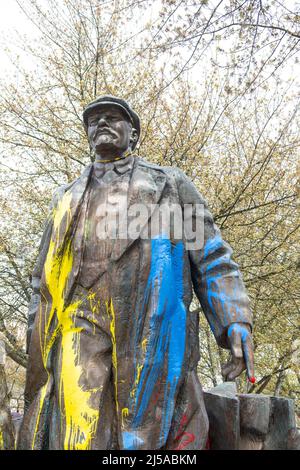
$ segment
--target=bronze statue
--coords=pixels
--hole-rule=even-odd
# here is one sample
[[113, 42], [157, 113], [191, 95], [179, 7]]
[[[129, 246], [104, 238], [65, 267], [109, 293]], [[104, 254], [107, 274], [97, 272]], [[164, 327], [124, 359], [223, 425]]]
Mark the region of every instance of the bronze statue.
[[[96, 156], [95, 162], [87, 166], [79, 178], [55, 192], [32, 278], [33, 294], [29, 310], [28, 347], [29, 357], [25, 394], [25, 413], [18, 441], [18, 449], [203, 449], [207, 443], [208, 423], [201, 386], [196, 371], [199, 358], [198, 331], [199, 317], [189, 310], [194, 290], [219, 345], [232, 351], [232, 359], [223, 369], [224, 379], [233, 381], [246, 367], [249, 380], [253, 380], [252, 318], [248, 299], [237, 264], [231, 260], [232, 249], [223, 241], [203, 198], [183, 172], [176, 168], [157, 166], [133, 154], [140, 134], [140, 119], [125, 100], [108, 95], [100, 97], [85, 108], [83, 118], [90, 145]], [[173, 205], [182, 211], [185, 205], [191, 205], [190, 219], [196, 223], [197, 212], [193, 207], [203, 207], [200, 218], [203, 235], [202, 246], [189, 247], [185, 230], [180, 238], [175, 234], [179, 224], [170, 224], [168, 236], [160, 226], [146, 237], [158, 208]], [[132, 210], [133, 206], [146, 209], [146, 216], [139, 218], [129, 236], [121, 223], [124, 217], [131, 227], [137, 214]]]

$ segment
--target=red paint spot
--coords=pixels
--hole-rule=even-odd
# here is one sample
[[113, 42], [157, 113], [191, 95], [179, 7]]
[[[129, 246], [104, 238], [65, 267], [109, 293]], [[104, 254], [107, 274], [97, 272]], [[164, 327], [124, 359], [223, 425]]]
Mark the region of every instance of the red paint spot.
[[182, 438], [182, 442], [174, 449], [177, 450], [183, 450], [188, 444], [192, 443], [195, 439], [195, 435], [191, 433], [184, 432], [181, 437]]
[[185, 415], [183, 415], [180, 422], [177, 434], [174, 440], [177, 441], [181, 438], [184, 432], [183, 427], [184, 429], [184, 426], [187, 422], [187, 416]]
[[256, 381], [256, 378], [254, 376], [248, 379], [253, 385]]
[[178, 441], [181, 440], [180, 444], [174, 449], [177, 450], [181, 450], [188, 446], [188, 444], [192, 443], [195, 439], [195, 435], [192, 433], [186, 432], [185, 433], [184, 428], [188, 422], [188, 417], [184, 414], [181, 419], [176, 437], [175, 436], [174, 441]]

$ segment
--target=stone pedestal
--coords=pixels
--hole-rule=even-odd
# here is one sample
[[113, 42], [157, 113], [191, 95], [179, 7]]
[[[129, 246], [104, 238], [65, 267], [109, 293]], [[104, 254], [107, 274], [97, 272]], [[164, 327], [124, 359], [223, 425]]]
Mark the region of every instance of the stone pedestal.
[[255, 394], [237, 394], [235, 382], [228, 382], [204, 392], [205, 403], [209, 419], [210, 429], [209, 433], [210, 441], [210, 449], [215, 450], [228, 450], [283, 450], [300, 449], [300, 434], [296, 427], [293, 399]]

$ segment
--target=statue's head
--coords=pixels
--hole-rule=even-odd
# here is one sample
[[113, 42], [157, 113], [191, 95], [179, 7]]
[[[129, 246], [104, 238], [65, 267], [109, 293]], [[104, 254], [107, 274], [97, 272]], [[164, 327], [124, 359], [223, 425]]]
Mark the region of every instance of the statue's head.
[[95, 151], [96, 155], [101, 156], [109, 156], [114, 157], [123, 155], [125, 152], [134, 150], [138, 141], [140, 133], [140, 121], [139, 117], [131, 108], [125, 100], [111, 95], [105, 95], [100, 97], [88, 104], [83, 113], [83, 118], [84, 124], [88, 137], [91, 149]]

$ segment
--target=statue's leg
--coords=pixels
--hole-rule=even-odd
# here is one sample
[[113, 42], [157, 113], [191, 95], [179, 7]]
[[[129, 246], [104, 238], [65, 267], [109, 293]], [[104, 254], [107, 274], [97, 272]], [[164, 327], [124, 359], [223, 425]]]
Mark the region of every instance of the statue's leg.
[[70, 450], [109, 449], [116, 447], [114, 433], [115, 411], [114, 396], [111, 377], [112, 371], [112, 344], [109, 329], [109, 322], [105, 314], [105, 302], [92, 290], [87, 291], [79, 286], [77, 286], [72, 300], [73, 304], [79, 301], [76, 311], [72, 316], [72, 321], [67, 328], [62, 328], [61, 339], [56, 343], [53, 364], [53, 374], [55, 381], [49, 429], [49, 448]]
[[200, 450], [205, 449], [208, 437], [208, 419], [204, 404], [203, 393], [196, 371], [189, 371], [179, 393], [176, 403], [171, 427], [165, 449], [170, 450]]

